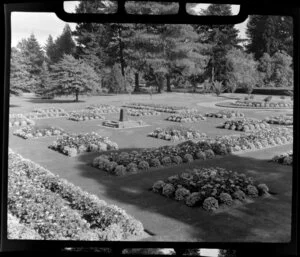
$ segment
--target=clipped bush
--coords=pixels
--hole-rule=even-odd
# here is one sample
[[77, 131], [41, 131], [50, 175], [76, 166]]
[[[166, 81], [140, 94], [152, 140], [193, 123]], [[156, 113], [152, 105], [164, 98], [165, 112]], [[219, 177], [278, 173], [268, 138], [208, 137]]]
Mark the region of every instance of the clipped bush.
[[208, 211], [214, 211], [218, 209], [219, 207], [218, 200], [216, 198], [212, 197], [209, 197], [205, 199], [203, 203], [203, 208]]
[[190, 163], [194, 161], [194, 159], [192, 155], [190, 154], [185, 154], [183, 158], [183, 162], [188, 163]]
[[146, 161], [140, 161], [138, 165], [138, 169], [144, 170], [148, 170], [150, 167], [148, 162]]

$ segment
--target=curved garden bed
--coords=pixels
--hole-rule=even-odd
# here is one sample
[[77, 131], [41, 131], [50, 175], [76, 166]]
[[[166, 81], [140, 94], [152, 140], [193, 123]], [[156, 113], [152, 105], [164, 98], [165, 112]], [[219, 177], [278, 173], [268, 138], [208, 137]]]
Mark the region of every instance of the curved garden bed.
[[[245, 104], [237, 104], [238, 100], [237, 102], [221, 102], [214, 104], [219, 107], [234, 108], [252, 109], [292, 109], [293, 107], [293, 105], [292, 104], [288, 106], [283, 106], [281, 107], [275, 104], [275, 106], [271, 103], [266, 105], [265, 104], [264, 102], [260, 102], [260, 104], [254, 105], [247, 105], [249, 104], [245, 102]], [[239, 102], [243, 102], [245, 101], [241, 101]], [[271, 106], [269, 105], [271, 104]]]

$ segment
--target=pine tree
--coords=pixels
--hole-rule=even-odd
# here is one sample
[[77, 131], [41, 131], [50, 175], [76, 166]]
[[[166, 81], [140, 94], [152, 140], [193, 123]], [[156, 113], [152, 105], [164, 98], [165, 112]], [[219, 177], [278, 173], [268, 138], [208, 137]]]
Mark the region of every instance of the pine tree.
[[50, 34], [47, 39], [45, 47], [46, 57], [47, 62], [50, 66], [50, 64], [54, 64], [58, 59], [57, 55], [56, 46], [54, 42], [53, 38]]
[[[194, 27], [201, 38], [201, 42], [211, 46], [207, 48], [210, 59], [207, 66], [206, 71], [205, 77], [208, 77], [213, 82], [214, 80], [227, 82], [226, 79], [226, 55], [229, 50], [233, 48], [242, 48], [239, 46], [240, 40], [238, 37], [238, 30], [234, 28], [234, 24], [230, 24], [226, 25], [194, 25]], [[207, 9], [203, 11], [204, 15], [228, 16], [232, 15], [231, 5], [227, 4], [210, 4]]]
[[33, 87], [37, 83], [28, 71], [29, 69], [30, 64], [28, 60], [18, 49], [12, 47], [11, 51], [11, 55], [10, 76], [10, 94], [13, 95], [19, 95], [23, 92], [31, 92]]
[[39, 77], [42, 70], [42, 65], [45, 59], [43, 50], [35, 37], [32, 33], [28, 39], [24, 39], [20, 42], [18, 43], [17, 47], [18, 49], [24, 57], [28, 62], [26, 66], [26, 71], [30, 74], [32, 83], [34, 80], [36, 84], [32, 84], [32, 90], [33, 92], [37, 86], [38, 88], [39, 82]]
[[260, 59], [264, 53], [268, 53], [271, 56], [278, 51], [283, 51], [287, 52], [291, 56], [293, 56], [293, 32], [292, 19], [291, 17], [273, 16], [266, 16], [254, 15], [250, 17], [249, 21], [247, 24], [247, 28], [246, 33], [250, 40], [250, 42], [247, 46], [247, 51], [253, 53], [256, 59]]
[[35, 93], [40, 96], [48, 98], [52, 98], [53, 96], [53, 95], [48, 93], [48, 91], [51, 85], [51, 78], [48, 66], [48, 64], [44, 60], [42, 67], [42, 71], [40, 75], [40, 83], [38, 88], [37, 88]]
[[76, 46], [74, 41], [72, 38], [72, 32], [70, 26], [67, 24], [66, 24], [61, 35], [55, 40], [55, 54], [53, 57], [53, 61], [54, 63], [60, 60], [65, 54], [68, 55], [73, 55], [75, 50], [75, 46]]
[[72, 55], [64, 55], [62, 59], [51, 67], [53, 72], [51, 74], [51, 86], [47, 92], [54, 95], [75, 95], [75, 101], [78, 102], [78, 98], [80, 94], [87, 94], [92, 92], [96, 90], [100, 81], [99, 77], [92, 67], [91, 67], [82, 60], [75, 59]]

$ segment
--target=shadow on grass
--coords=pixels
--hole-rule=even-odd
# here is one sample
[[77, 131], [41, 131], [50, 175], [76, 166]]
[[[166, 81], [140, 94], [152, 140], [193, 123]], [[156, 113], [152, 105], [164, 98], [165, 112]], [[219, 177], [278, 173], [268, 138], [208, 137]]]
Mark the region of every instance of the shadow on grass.
[[74, 99], [49, 99], [33, 98], [28, 98], [28, 100], [26, 101], [37, 104], [41, 103], [42, 104], [48, 103], [52, 104], [51, 103], [55, 104], [70, 103], [82, 103], [87, 101], [83, 100], [80, 100], [76, 102]]
[[[163, 169], [158, 168], [135, 174], [131, 174], [121, 177], [117, 177], [90, 166], [93, 160], [99, 153], [92, 153], [77, 157], [81, 163], [76, 168], [80, 170], [77, 178], [73, 177], [72, 182], [77, 179], [79, 184], [84, 185], [83, 178], [92, 179], [98, 183], [95, 189], [89, 188], [90, 191], [97, 192], [99, 197], [124, 209], [143, 223], [145, 228], [156, 235], [148, 240], [153, 241], [193, 241], [218, 242], [281, 242], [290, 240], [291, 218], [292, 168], [267, 161], [270, 159], [258, 159], [250, 157], [232, 155], [204, 161], [196, 161], [192, 163], [169, 167]], [[259, 182], [267, 184], [272, 192], [276, 192], [275, 196], [267, 198], [260, 197], [246, 204], [240, 204], [230, 208], [221, 208], [213, 213], [207, 212], [200, 207], [192, 208], [188, 207], [183, 203], [164, 197], [149, 190], [156, 181], [184, 172], [188, 168], [196, 167], [221, 167], [251, 176]]]
[[11, 108], [22, 107], [19, 105], [13, 105], [13, 104], [8, 107]]

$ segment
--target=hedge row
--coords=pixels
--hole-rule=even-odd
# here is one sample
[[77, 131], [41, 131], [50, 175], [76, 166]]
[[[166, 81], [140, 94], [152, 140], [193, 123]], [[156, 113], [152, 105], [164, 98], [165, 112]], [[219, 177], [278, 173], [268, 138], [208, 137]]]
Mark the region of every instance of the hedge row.
[[24, 159], [20, 155], [10, 152], [9, 157], [9, 196], [8, 207], [12, 214], [18, 217], [22, 223], [30, 224], [44, 239], [73, 240], [127, 240], [131, 238], [141, 237], [143, 234], [143, 225], [138, 221], [129, 215], [123, 210], [113, 205], [107, 205], [105, 201], [100, 200], [95, 196], [83, 191], [66, 180], [60, 178], [49, 171], [29, 160]]

